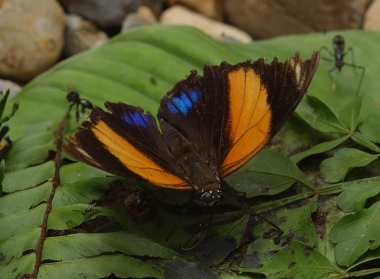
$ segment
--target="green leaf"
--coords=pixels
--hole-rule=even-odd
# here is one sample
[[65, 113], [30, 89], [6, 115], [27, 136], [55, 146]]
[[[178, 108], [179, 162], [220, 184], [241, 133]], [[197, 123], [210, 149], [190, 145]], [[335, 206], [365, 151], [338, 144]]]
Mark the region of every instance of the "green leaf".
[[362, 107], [362, 97], [355, 99], [345, 105], [339, 112], [339, 118], [341, 122], [346, 126], [344, 127], [348, 127], [351, 132], [354, 132], [357, 126], [359, 119], [360, 112]]
[[345, 183], [341, 186], [344, 191], [339, 195], [338, 199], [337, 204], [341, 210], [348, 213], [356, 211], [365, 207], [366, 203], [369, 198], [374, 197], [380, 193], [380, 177], [371, 178], [366, 180], [359, 180]]
[[367, 119], [360, 124], [359, 129], [363, 136], [372, 141], [377, 142], [375, 143], [380, 143], [380, 126], [379, 124], [380, 114], [370, 114]]
[[[10, 193], [35, 187], [35, 186], [43, 183], [54, 177], [55, 168], [53, 161], [46, 162], [47, 163], [33, 167], [28, 168], [15, 171], [7, 173], [4, 179], [3, 184], [3, 190], [8, 193]], [[22, 181], [22, 183], [19, 182]]]
[[380, 246], [380, 242], [377, 236], [380, 235], [380, 229], [379, 225], [380, 219], [380, 203], [378, 202], [367, 209], [363, 209], [344, 217], [335, 225], [331, 231], [330, 236], [330, 240], [337, 244], [335, 250], [335, 255], [338, 265], [344, 267], [348, 267], [357, 261], [366, 251], [375, 249]]
[[307, 95], [303, 100], [297, 109], [297, 114], [301, 116], [305, 121], [315, 129], [322, 132], [331, 133], [335, 132], [344, 133], [347, 129], [340, 121], [328, 106], [322, 102], [322, 101], [315, 97]]
[[267, 261], [271, 259], [274, 254], [280, 251], [289, 249], [289, 244], [294, 241], [301, 241], [311, 246], [315, 245], [317, 236], [311, 216], [317, 209], [316, 199], [312, 199], [309, 203], [298, 208], [280, 211], [276, 213], [276, 216], [264, 216], [270, 221], [280, 228], [283, 232], [282, 236], [278, 235], [272, 238], [265, 238], [265, 233], [274, 228], [272, 224], [265, 222], [259, 226], [255, 227], [253, 231], [254, 235], [260, 237], [248, 246], [248, 250], [242, 261], [242, 265], [246, 268], [257, 268], [262, 265]]
[[178, 255], [175, 251], [160, 245], [148, 239], [138, 236], [129, 234], [125, 232], [113, 232], [109, 233], [84, 233], [55, 237], [51, 237], [46, 240], [43, 260], [64, 261], [82, 257], [90, 257], [97, 256], [103, 253], [107, 253], [120, 251], [128, 255], [163, 258], [164, 259], [171, 259]]
[[4, 92], [2, 92], [0, 91], [1, 94], [0, 99], [0, 119], [2, 119], [2, 117], [6, 104], [8, 98], [10, 93], [9, 89]]
[[52, 182], [47, 182], [33, 188], [22, 190], [24, 191], [17, 191], [4, 196], [0, 197], [0, 215], [4, 215], [11, 214], [19, 212], [27, 211], [29, 209], [34, 207], [43, 202], [47, 201], [51, 193], [52, 187]]
[[[53, 263], [47, 263], [42, 265], [39, 272], [39, 278], [44, 279], [52, 279], [50, 278], [60, 279], [75, 278], [79, 275], [83, 278], [93, 279], [104, 278], [113, 274], [121, 278], [144, 278], [148, 277], [159, 278], [164, 278], [162, 274], [155, 266], [155, 265], [147, 261], [142, 261], [135, 258], [123, 255], [102, 255], [102, 256], [91, 258], [81, 258], [59, 262]], [[80, 266], [80, 271], [77, 270]]]
[[303, 152], [301, 152], [291, 157], [292, 161], [296, 163], [298, 163], [305, 158], [309, 156], [322, 153], [330, 150], [336, 147], [350, 138], [349, 134], [344, 136], [330, 141], [323, 142], [318, 144], [307, 150]]
[[[52, 122], [42, 122], [44, 123], [31, 124], [27, 126], [23, 127], [22, 132], [20, 133], [22, 137], [18, 138], [13, 142], [12, 147], [7, 155], [6, 161], [7, 163], [7, 167], [11, 169], [18, 169], [27, 167], [32, 165], [36, 165], [45, 162], [49, 155], [49, 151], [56, 150], [55, 139], [54, 131], [55, 127], [52, 127]], [[13, 132], [13, 128], [9, 132]]]
[[229, 220], [225, 214], [223, 214], [212, 219], [213, 223], [210, 224], [210, 229], [209, 234], [202, 243], [195, 248], [193, 253], [190, 252], [187, 258], [203, 266], [210, 266], [218, 264], [222, 262], [227, 258], [229, 254], [240, 246], [246, 230], [249, 219], [249, 214], [244, 214], [239, 218], [234, 218], [233, 221]]
[[[0, 125], [12, 118], [14, 114], [15, 114], [19, 107], [19, 105], [17, 102], [13, 104], [13, 106], [11, 111], [8, 116], [3, 117], [3, 114], [6, 104], [10, 91], [8, 90], [6, 90], [4, 94], [1, 94], [0, 99]], [[2, 93], [1, 91], [0, 93]]]
[[197, 265], [193, 263], [186, 261], [182, 259], [176, 259], [165, 264], [165, 279], [191, 278], [214, 279], [220, 278], [209, 269], [205, 267]]
[[28, 274], [32, 274], [34, 270], [35, 259], [35, 255], [33, 254], [29, 254], [22, 257], [16, 259], [10, 262], [6, 262], [4, 261], [0, 262], [0, 278], [15, 278], [22, 277], [22, 275]]
[[2, 240], [24, 234], [40, 226], [42, 223], [46, 209], [46, 205], [40, 205], [28, 211], [21, 212], [3, 216], [0, 216], [0, 230], [3, 232], [0, 235], [0, 240]]
[[370, 140], [368, 139], [359, 132], [358, 133], [357, 131], [352, 134], [351, 139], [356, 143], [377, 153], [380, 153], [380, 148]]
[[252, 197], [260, 195], [275, 195], [289, 188], [297, 181], [312, 188], [311, 184], [309, 183], [307, 179], [295, 164], [287, 157], [276, 152], [266, 149], [264, 149], [249, 162], [237, 171], [226, 178], [225, 179], [226, 182], [237, 191], [246, 193], [246, 197]]
[[0, 195], [2, 194], [3, 188], [2, 183], [4, 179], [5, 175], [5, 163], [3, 159], [0, 164]]
[[66, 187], [59, 187], [56, 192], [53, 202], [53, 208], [56, 208], [72, 204], [80, 203], [89, 203], [100, 198], [108, 187], [111, 182], [118, 180], [118, 178], [114, 177], [95, 177], [93, 178], [88, 178], [79, 180], [73, 183], [69, 183], [64, 186]]
[[60, 170], [60, 179], [62, 184], [64, 184], [76, 182], [80, 180], [91, 178], [102, 177], [113, 176], [113, 175], [89, 165], [79, 162], [63, 166]]
[[355, 167], [362, 167], [367, 165], [377, 159], [378, 155], [370, 154], [366, 152], [351, 148], [343, 148], [336, 152], [333, 158], [326, 159], [322, 162], [320, 167], [321, 173], [324, 177], [325, 181], [330, 182], [337, 182], [343, 180], [344, 178], [351, 169]]
[[335, 244], [330, 241], [330, 235], [331, 229], [335, 226], [336, 222], [346, 215], [346, 214], [337, 209], [336, 201], [337, 203], [337, 196], [327, 195], [329, 196], [320, 196], [318, 199], [318, 210], [312, 215], [317, 235], [317, 241], [315, 247], [315, 249], [328, 259], [332, 264], [336, 265], [335, 254]]
[[312, 247], [297, 241], [291, 243], [288, 251], [281, 251], [271, 260], [266, 261], [263, 268], [255, 269], [245, 269], [244, 272], [256, 272], [265, 274], [269, 278], [293, 278], [298, 279], [304, 278], [317, 279], [329, 275], [340, 274], [340, 270], [332, 264], [321, 254]]
[[0, 241], [0, 252], [4, 257], [4, 262], [12, 262], [12, 260], [20, 258], [25, 251], [32, 250], [36, 250], [38, 246], [40, 234], [41, 234], [41, 229], [37, 227], [23, 234], [17, 235]]

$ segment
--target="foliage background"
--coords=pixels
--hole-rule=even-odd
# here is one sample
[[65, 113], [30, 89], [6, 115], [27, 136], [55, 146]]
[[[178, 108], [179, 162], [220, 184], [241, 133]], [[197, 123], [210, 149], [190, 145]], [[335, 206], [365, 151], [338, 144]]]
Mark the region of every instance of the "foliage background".
[[[39, 278], [100, 278], [109, 276], [124, 278], [264, 278], [336, 278], [360, 276], [373, 276], [379, 272], [380, 236], [378, 229], [380, 184], [378, 175], [379, 135], [379, 89], [377, 47], [380, 41], [380, 33], [368, 31], [348, 31], [340, 32], [354, 51], [354, 57], [347, 53], [346, 62], [365, 66], [364, 79], [358, 91], [361, 70], [346, 66], [341, 71], [328, 72], [334, 67], [333, 62], [322, 60], [307, 94], [293, 117], [272, 143], [270, 149], [265, 149], [243, 168], [225, 180], [225, 184], [244, 194], [246, 198], [227, 190], [226, 199], [217, 207], [207, 238], [191, 252], [180, 249], [199, 230], [203, 209], [195, 207], [180, 218], [178, 204], [185, 204], [191, 194], [180, 191], [162, 191], [153, 186], [139, 185], [153, 198], [143, 198], [118, 178], [80, 163], [64, 164], [66, 155], [60, 153], [60, 143], [78, 127], [75, 117], [64, 123], [68, 107], [66, 95], [69, 90], [75, 90], [98, 107], [106, 101], [119, 101], [140, 106], [155, 114], [161, 97], [195, 68], [200, 74], [204, 63], [218, 64], [226, 59], [231, 64], [267, 56], [269, 63], [275, 55], [282, 61], [300, 49], [303, 59], [310, 58], [313, 51], [330, 45], [337, 32], [288, 36], [246, 44], [231, 44], [216, 42], [196, 29], [180, 26], [155, 26], [138, 29], [116, 37], [103, 46], [67, 59], [29, 83], [8, 105], [8, 113], [13, 103], [20, 102], [20, 108], [9, 123], [14, 144], [5, 160], [7, 170], [2, 185], [3, 194], [0, 198], [0, 278], [19, 278], [29, 273]], [[283, 230], [284, 234], [265, 238], [272, 227], [252, 213], [260, 213]], [[94, 200], [98, 202], [93, 210], [82, 214]], [[125, 201], [127, 197], [136, 197], [135, 202]], [[332, 58], [324, 50], [322, 56]]]

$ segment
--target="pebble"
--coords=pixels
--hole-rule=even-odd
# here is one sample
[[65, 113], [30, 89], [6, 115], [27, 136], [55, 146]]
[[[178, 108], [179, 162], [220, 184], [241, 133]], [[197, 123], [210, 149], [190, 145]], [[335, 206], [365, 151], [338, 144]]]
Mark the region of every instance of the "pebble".
[[77, 0], [75, 1], [64, 1], [62, 3], [70, 14], [76, 14], [80, 16], [85, 19], [93, 21], [100, 28], [105, 30], [116, 27], [120, 27], [124, 19], [128, 14], [136, 11], [140, 5], [146, 2], [152, 2], [151, 5], [153, 5], [157, 2], [162, 2], [157, 0], [144, 1], [140, 0]]
[[95, 24], [89, 21], [85, 20], [80, 17], [76, 15], [68, 15], [66, 21], [65, 40], [64, 55], [67, 57], [78, 53], [91, 48], [99, 46], [106, 42], [109, 39], [106, 33], [100, 30], [98, 30]]
[[160, 24], [179, 24], [190, 25], [198, 28], [207, 34], [218, 40], [223, 41], [242, 42], [247, 43], [252, 41], [252, 38], [245, 32], [233, 26], [225, 24], [215, 20], [206, 17], [192, 11], [180, 5], [176, 5], [164, 11], [160, 19]]
[[380, 20], [379, 22], [380, 14], [380, 1], [378, 0], [374, 0], [368, 9], [366, 13], [364, 22], [363, 27], [364, 29], [369, 30], [380, 30]]
[[0, 80], [0, 92], [4, 92], [9, 89], [10, 91], [9, 97], [7, 98], [11, 98], [17, 94], [22, 88], [21, 86], [9, 80], [1, 79]]
[[167, 0], [168, 4], [171, 6], [175, 4], [180, 4], [205, 16], [216, 19], [220, 21], [223, 21], [224, 14], [223, 7], [223, 1], [219, 0]]
[[0, 7], [0, 76], [12, 79], [12, 80], [27, 81], [48, 69], [59, 59], [64, 43], [64, 38], [65, 14], [61, 6], [54, 0], [35, 0], [31, 1], [19, 0], [12, 0], [10, 1], [5, 1]]
[[356, 28], [360, 28], [367, 7], [371, 0], [349, 1], [336, 0], [324, 1], [317, 0], [299, 1], [274, 1], [250, 0], [240, 1], [238, 5], [236, 0], [225, 0], [225, 13], [230, 23], [246, 31], [254, 38], [269, 38], [288, 34], [307, 33], [322, 31], [333, 30]]
[[127, 15], [122, 24], [121, 33], [122, 33], [137, 27], [147, 25], [157, 24], [158, 22], [153, 12], [149, 7], [145, 6], [140, 6], [136, 12], [137, 13], [132, 13]]

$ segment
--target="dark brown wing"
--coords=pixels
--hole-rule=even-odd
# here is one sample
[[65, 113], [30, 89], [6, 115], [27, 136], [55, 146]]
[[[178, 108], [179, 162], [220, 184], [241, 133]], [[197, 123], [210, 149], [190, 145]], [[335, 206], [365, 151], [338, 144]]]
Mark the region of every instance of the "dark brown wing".
[[162, 137], [157, 125], [156, 120], [150, 113], [145, 113], [141, 108], [121, 103], [111, 103], [107, 102], [106, 106], [113, 113], [108, 113], [97, 107], [91, 113], [90, 120], [83, 123], [84, 128], [82, 128], [72, 136], [68, 138], [68, 144], [64, 146], [65, 151], [75, 158], [89, 164], [114, 174], [128, 178], [136, 181], [147, 182], [161, 187], [179, 189], [193, 189], [186, 180], [182, 171], [176, 163]]
[[265, 59], [260, 59], [252, 63], [248, 62], [232, 65], [224, 62], [219, 66], [210, 66], [206, 64], [204, 68], [204, 76], [199, 76], [195, 71], [185, 80], [179, 82], [167, 95], [162, 98], [158, 114], [158, 118], [168, 123], [183, 135], [193, 146], [197, 150], [199, 155], [220, 177], [224, 177], [237, 170], [261, 150], [264, 146], [281, 128], [293, 112], [305, 94], [319, 63], [319, 53], [314, 53], [310, 60], [302, 61], [298, 51], [295, 57], [288, 58], [285, 63], [280, 63], [276, 57], [271, 64], [266, 64]]

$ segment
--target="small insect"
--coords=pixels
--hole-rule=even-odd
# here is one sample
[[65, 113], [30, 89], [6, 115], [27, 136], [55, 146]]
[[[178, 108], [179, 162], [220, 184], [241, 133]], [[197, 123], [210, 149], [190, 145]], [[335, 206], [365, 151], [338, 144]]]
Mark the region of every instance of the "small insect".
[[94, 107], [91, 102], [85, 99], [81, 99], [79, 93], [75, 91], [72, 91], [68, 93], [66, 99], [71, 103], [69, 109], [70, 112], [72, 108], [75, 104], [76, 106], [76, 118], [78, 122], [79, 120], [79, 106], [82, 106], [81, 112], [84, 113], [85, 111], [85, 109], [93, 109]]
[[94, 209], [97, 205], [97, 203], [96, 203], [89, 205], [82, 213], [82, 215], [86, 215], [92, 211], [94, 210]]
[[150, 82], [154, 85], [158, 84], [157, 83], [157, 78], [155, 76], [151, 76], [150, 78]]
[[[364, 66], [360, 66], [355, 64], [353, 48], [351, 47], [346, 50], [348, 51], [345, 51], [345, 41], [343, 37], [344, 36], [338, 35], [334, 37], [333, 41], [333, 45], [334, 53], [331, 52], [326, 46], [322, 46], [319, 51], [326, 50], [329, 54], [331, 56], [335, 58], [333, 59], [325, 57], [320, 57], [323, 59], [330, 62], [334, 62], [336, 66], [329, 70], [329, 75], [332, 81], [332, 78], [331, 73], [337, 69], [341, 71], [344, 65], [346, 65], [354, 68], [355, 72], [357, 70], [361, 70], [361, 73], [357, 90], [357, 94], [359, 92], [364, 74], [365, 70]], [[344, 60], [345, 56], [350, 52], [352, 53], [352, 59], [353, 63], [346, 63]], [[333, 86], [335, 89], [335, 84]]]

